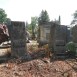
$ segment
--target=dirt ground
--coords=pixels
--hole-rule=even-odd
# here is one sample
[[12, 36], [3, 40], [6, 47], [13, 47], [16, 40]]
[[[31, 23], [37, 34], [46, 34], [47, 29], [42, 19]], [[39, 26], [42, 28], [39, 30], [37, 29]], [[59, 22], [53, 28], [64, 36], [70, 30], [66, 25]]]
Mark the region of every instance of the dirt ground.
[[13, 59], [8, 61], [9, 62], [1, 63], [0, 66], [0, 77], [77, 77], [77, 60], [75, 59], [71, 59], [59, 60], [61, 59], [51, 60], [51, 62], [49, 57], [46, 57], [46, 55], [44, 51], [42, 50], [44, 49], [41, 49], [37, 50], [37, 47], [34, 43], [34, 45], [30, 43], [31, 44], [26, 45], [28, 46], [28, 51], [32, 59], [29, 61], [24, 61], [26, 60], [22, 61], [18, 59], [16, 60]]
[[53, 62], [49, 62], [51, 61], [47, 58], [43, 58], [41, 59], [31, 60], [31, 61], [19, 63], [10, 63], [12, 62], [4, 63], [0, 64], [0, 77], [77, 77], [77, 62], [74, 60], [68, 60], [62, 61], [58, 60]]

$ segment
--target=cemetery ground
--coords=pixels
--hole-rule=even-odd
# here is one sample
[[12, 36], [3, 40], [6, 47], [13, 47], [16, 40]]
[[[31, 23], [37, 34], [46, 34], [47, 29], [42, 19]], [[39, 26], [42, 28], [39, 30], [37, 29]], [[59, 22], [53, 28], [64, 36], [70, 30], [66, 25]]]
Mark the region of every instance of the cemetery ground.
[[[0, 77], [77, 77], [77, 60], [75, 59], [67, 59], [69, 58], [65, 59], [54, 59], [50, 61], [50, 57], [49, 53], [50, 54], [48, 49], [48, 45], [46, 45], [42, 47], [38, 48], [38, 43], [35, 41], [30, 41], [30, 43], [27, 43], [27, 50], [31, 57], [31, 59], [32, 60], [28, 61], [17, 59], [13, 59], [6, 61], [2, 63], [0, 63]], [[1, 52], [3, 51], [5, 54], [5, 51], [10, 53], [12, 51], [10, 51], [11, 49], [9, 48], [5, 48], [7, 49], [0, 49], [0, 53]], [[52, 57], [52, 54], [51, 55]]]

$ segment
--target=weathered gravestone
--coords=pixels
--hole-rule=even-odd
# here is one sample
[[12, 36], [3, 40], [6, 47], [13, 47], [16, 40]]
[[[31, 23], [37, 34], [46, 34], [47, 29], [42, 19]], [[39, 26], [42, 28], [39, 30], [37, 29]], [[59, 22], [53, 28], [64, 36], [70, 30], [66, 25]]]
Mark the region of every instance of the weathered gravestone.
[[11, 51], [12, 49], [11, 55], [14, 57], [18, 57], [16, 58], [24, 56], [26, 53], [27, 55], [26, 50], [26, 41], [25, 28], [25, 23], [23, 22], [15, 21], [11, 21], [8, 25], [9, 33], [11, 41]]
[[65, 54], [66, 49], [65, 45], [66, 47], [67, 37], [67, 26], [61, 25], [57, 25], [55, 31], [55, 35], [54, 40], [55, 38], [54, 46], [54, 50], [56, 54]]
[[68, 38], [67, 37], [67, 33], [68, 29], [67, 31], [67, 26], [62, 25], [58, 25], [54, 23], [55, 24], [51, 24], [50, 37], [49, 43], [49, 47], [53, 49], [51, 50], [54, 51], [54, 54], [65, 54], [66, 49], [65, 45], [66, 46], [67, 40]]

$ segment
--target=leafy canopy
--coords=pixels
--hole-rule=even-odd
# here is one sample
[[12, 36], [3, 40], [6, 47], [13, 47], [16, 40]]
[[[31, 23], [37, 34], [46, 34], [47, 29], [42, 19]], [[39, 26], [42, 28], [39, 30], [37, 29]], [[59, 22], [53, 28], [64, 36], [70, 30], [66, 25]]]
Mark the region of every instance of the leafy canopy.
[[49, 16], [46, 10], [44, 10], [46, 11], [42, 10], [40, 15], [38, 19], [38, 23], [41, 24], [45, 23], [50, 21]]
[[76, 18], [77, 20], [77, 9], [73, 15], [75, 20]]
[[0, 23], [1, 23], [5, 22], [7, 18], [6, 19], [7, 15], [5, 12], [6, 11], [1, 8], [0, 9]]
[[31, 21], [32, 33], [32, 39], [36, 38], [35, 37], [36, 30], [38, 22], [38, 18], [36, 17], [31, 17]]

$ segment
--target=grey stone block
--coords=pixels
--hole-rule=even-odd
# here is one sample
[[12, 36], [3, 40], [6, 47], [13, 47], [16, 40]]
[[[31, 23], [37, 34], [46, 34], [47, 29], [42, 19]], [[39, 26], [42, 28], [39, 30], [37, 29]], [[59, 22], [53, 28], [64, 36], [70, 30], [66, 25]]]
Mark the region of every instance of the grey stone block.
[[[25, 23], [23, 22], [15, 21], [11, 21], [11, 24], [8, 29], [9, 29], [9, 32], [11, 40], [11, 48], [12, 52], [11, 55], [14, 56], [19, 57], [24, 56], [24, 55], [26, 52], [26, 37], [25, 32], [26, 34], [25, 29]], [[10, 28], [10, 26], [11, 26], [11, 27]]]

